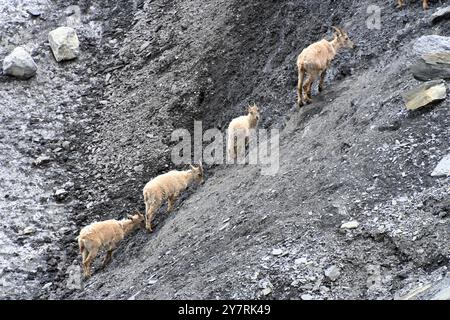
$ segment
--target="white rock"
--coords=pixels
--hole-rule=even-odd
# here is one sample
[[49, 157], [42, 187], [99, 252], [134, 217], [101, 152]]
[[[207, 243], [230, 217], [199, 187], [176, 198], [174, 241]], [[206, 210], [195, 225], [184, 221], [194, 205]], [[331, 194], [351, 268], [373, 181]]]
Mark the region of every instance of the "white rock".
[[6, 56], [3, 62], [3, 73], [7, 75], [13, 76], [22, 79], [27, 79], [35, 75], [37, 70], [37, 66], [30, 54], [22, 47], [16, 47], [10, 54]]
[[442, 20], [450, 18], [450, 6], [449, 6], [442, 8], [438, 9], [435, 13], [432, 14], [431, 19], [432, 23], [436, 23]]
[[65, 60], [70, 60], [78, 57], [79, 53], [79, 41], [76, 33], [74, 29], [69, 27], [60, 27], [48, 33], [48, 38], [51, 48], [56, 60], [59, 62]]
[[269, 287], [266, 288], [262, 290], [262, 294], [265, 296], [269, 295], [272, 291], [273, 290]]
[[438, 164], [431, 174], [431, 176], [435, 177], [444, 176], [450, 176], [450, 154], [449, 154], [445, 156], [444, 157]]
[[341, 229], [354, 229], [358, 227], [359, 225], [359, 223], [355, 220], [349, 222], [341, 224]]
[[219, 229], [219, 231], [223, 231], [224, 230], [230, 226], [230, 223], [229, 222], [225, 224]]
[[332, 281], [336, 281], [339, 276], [340, 276], [340, 270], [337, 266], [333, 265], [326, 269], [324, 273], [326, 277]]

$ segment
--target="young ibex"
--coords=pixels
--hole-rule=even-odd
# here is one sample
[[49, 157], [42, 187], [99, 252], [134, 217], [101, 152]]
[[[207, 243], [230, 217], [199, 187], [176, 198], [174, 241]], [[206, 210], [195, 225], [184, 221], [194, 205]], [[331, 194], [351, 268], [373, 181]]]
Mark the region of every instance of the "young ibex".
[[[227, 148], [229, 159], [235, 160], [238, 154], [242, 153], [242, 148], [245, 153], [245, 146], [249, 143], [250, 133], [250, 129], [254, 129], [257, 125], [260, 117], [259, 109], [255, 104], [247, 108], [248, 113], [247, 115], [238, 117], [232, 120], [229, 125], [228, 130]], [[241, 134], [243, 137], [238, 138]]]
[[172, 211], [174, 203], [180, 194], [191, 185], [194, 181], [199, 184], [203, 184], [203, 168], [200, 163], [198, 167], [190, 166], [191, 170], [181, 171], [173, 170], [156, 177], [147, 183], [144, 188], [143, 191], [144, 200], [146, 208], [146, 214], [145, 218], [146, 224], [146, 229], [151, 232], [152, 231], [151, 222], [154, 215], [166, 200], [168, 200], [167, 214]]
[[[430, 9], [429, 8], [428, 0], [422, 0], [422, 5], [424, 10]], [[397, 0], [397, 8], [402, 8], [405, 4], [405, 0]]]
[[[304, 102], [308, 103], [311, 102], [311, 89], [314, 82], [320, 74], [319, 93], [323, 90], [324, 81], [327, 69], [336, 55], [338, 50], [342, 48], [354, 48], [354, 43], [349, 38], [346, 32], [337, 27], [332, 27], [335, 31], [333, 40], [329, 41], [325, 39], [319, 41], [312, 44], [303, 50], [297, 58], [298, 78], [298, 86], [297, 90], [298, 94], [298, 104], [300, 108]], [[308, 77], [304, 84], [305, 74], [308, 74]]]
[[82, 256], [82, 264], [85, 278], [91, 277], [90, 265], [96, 256], [101, 248], [106, 248], [107, 252], [105, 259], [103, 263], [103, 268], [111, 261], [113, 252], [117, 247], [118, 243], [144, 221], [144, 216], [141, 214], [136, 214], [132, 216], [130, 214], [127, 219], [123, 219], [119, 221], [113, 219], [99, 222], [95, 222], [82, 228], [78, 237], [78, 241], [80, 252]]

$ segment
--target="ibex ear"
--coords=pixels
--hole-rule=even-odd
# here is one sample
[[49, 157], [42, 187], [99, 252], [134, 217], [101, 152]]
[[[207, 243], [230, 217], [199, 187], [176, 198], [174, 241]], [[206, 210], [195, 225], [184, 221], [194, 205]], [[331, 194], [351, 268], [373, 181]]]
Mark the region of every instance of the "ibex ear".
[[190, 163], [190, 168], [193, 170], [196, 168], [191, 164]]

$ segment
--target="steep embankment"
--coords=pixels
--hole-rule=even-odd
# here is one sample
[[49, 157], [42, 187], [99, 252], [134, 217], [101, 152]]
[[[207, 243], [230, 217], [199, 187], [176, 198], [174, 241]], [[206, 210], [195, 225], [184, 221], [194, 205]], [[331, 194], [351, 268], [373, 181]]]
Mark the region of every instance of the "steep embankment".
[[[390, 298], [424, 282], [441, 278], [448, 263], [448, 218], [441, 214], [448, 205], [448, 179], [431, 178], [430, 173], [440, 158], [448, 151], [449, 105], [447, 101], [421, 112], [407, 112], [399, 95], [416, 84], [407, 67], [413, 60], [411, 41], [424, 34], [448, 35], [448, 21], [433, 27], [428, 23], [430, 15], [413, 6], [400, 12], [383, 1], [376, 2], [382, 9], [381, 30], [368, 30], [366, 23], [368, 2], [341, 1], [337, 6], [333, 1], [292, 1], [255, 3], [251, 1], [151, 1], [145, 1], [135, 14], [130, 29], [122, 40], [112, 45], [116, 49], [105, 72], [106, 88], [101, 119], [95, 122], [95, 132], [82, 149], [88, 151], [85, 165], [89, 170], [88, 210], [82, 209], [74, 218], [83, 223], [143, 208], [140, 190], [148, 179], [170, 167], [170, 132], [181, 127], [192, 129], [193, 120], [203, 120], [203, 126], [224, 128], [231, 118], [240, 114], [248, 102], [255, 101], [263, 106], [263, 127], [285, 127], [281, 135], [281, 169], [276, 176], [262, 176], [256, 167], [221, 167], [208, 170], [206, 184], [200, 187], [169, 216], [159, 215], [154, 233], [139, 232], [123, 244], [111, 265], [86, 282], [83, 292], [74, 291], [67, 298], [252, 298], [265, 294], [273, 298]], [[329, 73], [327, 90], [299, 112], [295, 111], [296, 55], [308, 44], [324, 35], [330, 25], [343, 25], [358, 45], [355, 51], [340, 54]], [[341, 223], [355, 219], [361, 224], [355, 231], [339, 230]], [[334, 282], [324, 276], [324, 271], [332, 266], [339, 271]]]

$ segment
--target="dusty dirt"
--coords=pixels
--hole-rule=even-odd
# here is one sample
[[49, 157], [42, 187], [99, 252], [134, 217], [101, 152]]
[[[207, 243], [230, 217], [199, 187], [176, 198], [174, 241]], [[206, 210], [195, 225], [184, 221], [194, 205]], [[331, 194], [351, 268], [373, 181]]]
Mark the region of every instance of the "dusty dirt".
[[[85, 1], [80, 4], [82, 20], [77, 27], [83, 48], [81, 58], [59, 66], [45, 45], [46, 32], [70, 16], [62, 2], [51, 3], [46, 21], [27, 18], [23, 38], [11, 41], [19, 24], [15, 19], [1, 40], [9, 45], [0, 52], [1, 59], [17, 44], [37, 42], [39, 74], [27, 83], [0, 76], [3, 107], [1, 135], [2, 162], [20, 170], [2, 169], [2, 192], [9, 195], [1, 204], [3, 234], [0, 239], [10, 246], [0, 257], [1, 277], [11, 283], [1, 286], [3, 298], [124, 299], [221, 298], [326, 299], [392, 299], [424, 283], [437, 281], [446, 274], [449, 263], [449, 179], [429, 176], [439, 160], [449, 152], [450, 108], [448, 100], [422, 111], [407, 112], [399, 94], [417, 85], [407, 67], [414, 61], [412, 42], [421, 35], [434, 34], [449, 36], [448, 20], [433, 26], [428, 22], [432, 11], [424, 13], [418, 5], [399, 11], [385, 1], [240, 1], [144, 1]], [[75, 237], [80, 227], [95, 220], [113, 218], [144, 208], [140, 190], [151, 177], [172, 168], [170, 133], [177, 128], [192, 129], [194, 120], [202, 120], [204, 129], [215, 127], [222, 129], [252, 101], [262, 105], [262, 128], [281, 128], [280, 171], [276, 176], [262, 176], [259, 167], [214, 166], [206, 168], [206, 184], [190, 190], [178, 203], [172, 215], [158, 214], [152, 235], [140, 230], [122, 244], [107, 269], [97, 271], [81, 290], [67, 288], [68, 270], [80, 265]], [[345, 26], [358, 48], [340, 53], [327, 76], [326, 88], [310, 105], [296, 111], [296, 55], [308, 44], [328, 35], [331, 24]], [[368, 30], [366, 8], [374, 3], [382, 8], [381, 30]], [[36, 168], [29, 163], [44, 152], [53, 158], [48, 165]], [[341, 223], [356, 219], [361, 225], [355, 230], [340, 230]], [[332, 265], [341, 272], [333, 282], [323, 274]], [[57, 203], [51, 193], [62, 187], [68, 194]], [[37, 231], [29, 237], [20, 234], [27, 225], [36, 225]], [[44, 121], [27, 125], [33, 112]], [[66, 140], [71, 147], [55, 151]], [[37, 264], [23, 263], [28, 256]]]

